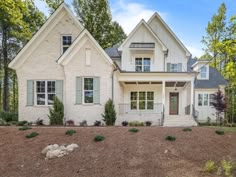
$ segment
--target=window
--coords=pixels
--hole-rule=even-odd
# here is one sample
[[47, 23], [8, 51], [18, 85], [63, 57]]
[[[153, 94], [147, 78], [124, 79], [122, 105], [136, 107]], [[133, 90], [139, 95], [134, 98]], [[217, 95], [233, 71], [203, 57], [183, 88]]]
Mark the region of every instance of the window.
[[170, 70], [172, 72], [178, 72], [178, 64], [171, 64], [170, 67], [171, 65]]
[[151, 61], [150, 63], [150, 58], [135, 58], [135, 71], [138, 72], [148, 72], [150, 71], [150, 67]]
[[93, 78], [84, 78], [84, 103], [92, 103], [94, 102], [93, 98], [94, 92]]
[[70, 35], [63, 35], [62, 38], [62, 49], [63, 53], [68, 49], [72, 42], [72, 36]]
[[212, 106], [214, 105], [212, 104], [214, 101], [214, 94], [211, 94], [209, 95], [210, 99], [209, 105]]
[[207, 68], [208, 67], [204, 66], [202, 67], [201, 67], [200, 71], [200, 75], [201, 79], [206, 79], [207, 77]]
[[209, 102], [208, 98], [208, 94], [198, 94], [198, 106], [208, 106], [208, 100]]
[[136, 109], [143, 110], [153, 110], [154, 108], [154, 92], [147, 92], [143, 91], [141, 92], [131, 92], [131, 98], [130, 96], [131, 102], [131, 110], [138, 110]]
[[36, 104], [39, 105], [52, 105], [53, 103], [53, 99], [55, 95], [55, 81], [36, 81], [36, 98], [37, 96], [36, 102], [37, 100]]

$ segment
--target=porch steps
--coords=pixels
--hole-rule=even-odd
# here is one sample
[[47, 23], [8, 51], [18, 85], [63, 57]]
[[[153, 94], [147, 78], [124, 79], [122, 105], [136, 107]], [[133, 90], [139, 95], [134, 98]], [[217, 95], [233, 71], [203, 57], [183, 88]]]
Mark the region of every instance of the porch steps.
[[196, 126], [198, 125], [196, 121], [191, 117], [193, 116], [187, 115], [170, 115], [172, 116], [167, 116], [165, 117], [163, 126], [170, 127], [181, 127]]

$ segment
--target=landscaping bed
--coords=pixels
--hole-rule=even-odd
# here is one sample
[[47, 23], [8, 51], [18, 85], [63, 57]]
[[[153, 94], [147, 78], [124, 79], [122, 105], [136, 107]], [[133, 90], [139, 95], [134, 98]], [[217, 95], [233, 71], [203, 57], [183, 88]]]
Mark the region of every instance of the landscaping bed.
[[[73, 127], [76, 133], [71, 136], [66, 135], [67, 127], [54, 128], [44, 127], [46, 128], [36, 127], [23, 131], [18, 130], [19, 127], [0, 127], [0, 157], [1, 161], [0, 166], [0, 176], [9, 177], [15, 177], [22, 176], [26, 177], [37, 176], [52, 176], [63, 177], [68, 176], [91, 177], [131, 177], [129, 176], [137, 177], [174, 177], [179, 176], [183, 177], [216, 176], [215, 174], [210, 174], [203, 172], [204, 165], [208, 160], [221, 161], [223, 157], [230, 156], [236, 162], [236, 133], [225, 131], [225, 135], [219, 135], [215, 133], [215, 129], [206, 127], [195, 127], [190, 131], [185, 131], [181, 128], [143, 127], [136, 127], [139, 131], [135, 133], [129, 131], [130, 127]], [[75, 143], [79, 145], [79, 148], [64, 157], [47, 160], [41, 153], [42, 149], [50, 144], [70, 144]], [[37, 132], [38, 136], [29, 139], [24, 136], [33, 132]], [[104, 140], [99, 142], [93, 141], [96, 135], [104, 136]], [[173, 136], [177, 139], [171, 142], [164, 139], [168, 136]], [[234, 177], [236, 175], [234, 170]]]

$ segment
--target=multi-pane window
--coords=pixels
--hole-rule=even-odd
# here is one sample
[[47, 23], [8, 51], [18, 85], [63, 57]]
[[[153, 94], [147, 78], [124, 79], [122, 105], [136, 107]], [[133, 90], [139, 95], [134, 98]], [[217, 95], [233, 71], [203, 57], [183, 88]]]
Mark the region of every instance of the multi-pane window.
[[72, 42], [72, 36], [70, 35], [63, 35], [62, 38], [62, 49], [63, 53], [68, 49]]
[[138, 110], [136, 109], [143, 110], [148, 110], [146, 109], [150, 110], [154, 109], [154, 92], [148, 92], [142, 91], [140, 92], [131, 92], [131, 98], [130, 96], [131, 102], [131, 110]]
[[148, 72], [150, 71], [150, 67], [151, 63], [150, 58], [135, 58], [135, 71], [138, 72]]
[[212, 104], [214, 101], [214, 94], [209, 94], [209, 100], [210, 98], [209, 102], [209, 105], [212, 106], [214, 105]]
[[207, 68], [208, 67], [204, 66], [202, 67], [201, 67], [200, 71], [200, 75], [201, 79], [206, 79], [207, 77]]
[[84, 78], [84, 103], [91, 103], [95, 102], [93, 100], [94, 91], [93, 78]]
[[209, 100], [208, 98], [208, 94], [198, 94], [198, 106], [208, 106]]
[[53, 103], [53, 99], [55, 95], [55, 81], [36, 81], [36, 104], [39, 105], [52, 105]]
[[178, 64], [171, 64], [170, 67], [170, 71], [173, 72], [178, 72]]

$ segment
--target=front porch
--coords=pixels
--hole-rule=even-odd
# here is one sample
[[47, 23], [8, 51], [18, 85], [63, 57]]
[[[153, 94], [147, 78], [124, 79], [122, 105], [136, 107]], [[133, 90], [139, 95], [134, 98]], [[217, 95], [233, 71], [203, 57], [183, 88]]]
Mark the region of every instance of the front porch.
[[176, 125], [171, 121], [173, 118], [174, 122], [179, 121], [179, 123], [175, 126], [181, 126], [181, 122], [186, 126], [186, 121], [188, 125], [188, 119], [192, 121], [193, 120], [192, 116], [193, 102], [193, 79], [184, 79], [176, 78], [176, 75], [174, 80], [169, 77], [162, 77], [162, 81], [160, 77], [150, 77], [145, 79], [147, 80], [143, 81], [141, 76], [138, 81], [127, 77], [119, 77], [120, 83], [123, 89], [123, 103], [119, 103], [118, 122], [120, 123], [123, 121], [139, 121], [143, 122], [148, 121], [152, 121], [154, 125], [161, 125], [168, 126], [169, 121], [172, 127]]

